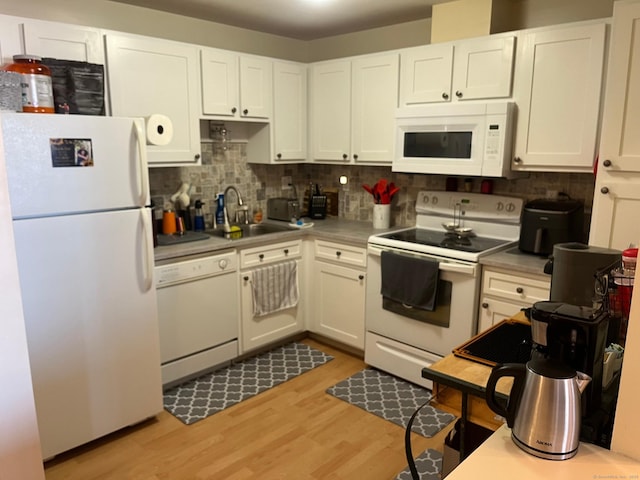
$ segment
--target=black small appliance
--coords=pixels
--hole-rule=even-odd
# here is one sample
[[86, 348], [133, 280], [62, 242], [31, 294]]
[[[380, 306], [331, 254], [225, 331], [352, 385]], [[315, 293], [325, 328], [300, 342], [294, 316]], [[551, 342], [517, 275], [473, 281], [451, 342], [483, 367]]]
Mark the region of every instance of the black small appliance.
[[523, 206], [519, 244], [519, 249], [523, 252], [544, 256], [552, 254], [554, 244], [568, 242], [581, 242], [584, 238], [584, 207], [581, 201], [565, 198], [556, 200], [550, 199], [539, 199], [528, 202]]

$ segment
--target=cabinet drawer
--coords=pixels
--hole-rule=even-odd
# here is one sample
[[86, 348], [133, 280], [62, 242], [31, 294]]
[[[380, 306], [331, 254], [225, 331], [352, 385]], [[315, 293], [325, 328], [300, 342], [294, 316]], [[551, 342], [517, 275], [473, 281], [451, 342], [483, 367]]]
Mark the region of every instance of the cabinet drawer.
[[245, 249], [240, 251], [240, 268], [244, 269], [290, 259], [301, 258], [301, 241], [286, 242]]
[[315, 258], [331, 261], [340, 264], [350, 265], [364, 268], [366, 267], [367, 255], [366, 248], [320, 240], [315, 240]]
[[549, 300], [550, 280], [543, 277], [527, 278], [491, 270], [485, 270], [483, 273], [483, 295], [492, 295], [520, 303], [524, 306], [530, 305], [538, 301]]

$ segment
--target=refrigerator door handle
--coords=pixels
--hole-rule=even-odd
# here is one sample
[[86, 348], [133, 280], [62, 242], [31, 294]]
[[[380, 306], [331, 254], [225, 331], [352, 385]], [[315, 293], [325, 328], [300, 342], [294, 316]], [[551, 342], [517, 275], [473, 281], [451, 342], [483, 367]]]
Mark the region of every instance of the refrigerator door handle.
[[144, 265], [144, 291], [150, 291], [153, 285], [154, 259], [153, 250], [150, 245], [149, 237], [153, 235], [150, 214], [150, 210], [147, 208], [140, 208], [143, 231], [142, 240], [144, 251], [143, 259]]
[[150, 200], [149, 197], [148, 163], [146, 144], [146, 136], [143, 127], [144, 119], [134, 119], [134, 124], [138, 147], [139, 155], [139, 161], [141, 184], [140, 183], [141, 191], [140, 199], [142, 203], [138, 206], [144, 206], [148, 204]]

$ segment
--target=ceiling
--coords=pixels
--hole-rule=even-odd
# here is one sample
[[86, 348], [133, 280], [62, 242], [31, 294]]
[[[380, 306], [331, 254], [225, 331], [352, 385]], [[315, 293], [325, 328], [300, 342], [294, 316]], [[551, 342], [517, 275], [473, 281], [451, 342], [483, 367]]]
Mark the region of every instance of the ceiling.
[[144, 7], [272, 34], [308, 41], [325, 37], [348, 33], [431, 17], [432, 5], [446, 2], [451, 0], [113, 0], [119, 2]]

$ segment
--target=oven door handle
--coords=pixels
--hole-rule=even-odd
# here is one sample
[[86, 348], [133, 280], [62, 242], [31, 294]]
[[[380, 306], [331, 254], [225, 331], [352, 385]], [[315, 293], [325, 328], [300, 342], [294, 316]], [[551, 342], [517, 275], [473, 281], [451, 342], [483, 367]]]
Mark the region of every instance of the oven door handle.
[[[421, 257], [428, 258], [439, 261], [439, 269], [443, 272], [447, 272], [458, 273], [473, 276], [477, 275], [479, 268], [479, 264], [462, 263], [445, 260], [439, 257], [433, 256], [426, 254], [410, 252], [406, 251], [405, 253]], [[383, 250], [400, 252], [398, 250], [386, 248], [381, 248], [376, 246], [368, 245], [368, 254], [376, 256], [380, 256]]]

